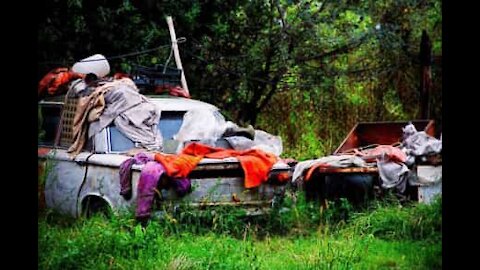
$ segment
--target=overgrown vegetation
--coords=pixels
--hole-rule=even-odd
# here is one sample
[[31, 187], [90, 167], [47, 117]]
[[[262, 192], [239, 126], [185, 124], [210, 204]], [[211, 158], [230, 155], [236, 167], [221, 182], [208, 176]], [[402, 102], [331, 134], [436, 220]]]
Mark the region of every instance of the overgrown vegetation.
[[111, 59], [112, 72], [130, 72], [135, 64], [150, 66], [165, 63], [170, 53], [168, 46], [170, 42], [165, 16], [170, 15], [174, 18], [177, 37], [185, 37], [187, 42], [179, 44], [183, 64], [192, 97], [218, 105], [233, 121], [242, 125], [251, 124], [283, 138], [285, 155], [299, 159], [303, 159], [331, 153], [357, 121], [407, 120], [420, 118], [420, 40], [423, 29], [430, 37], [432, 48], [432, 82], [430, 98], [430, 118], [435, 119], [441, 128], [442, 96], [442, 50], [442, 29], [441, 0], [323, 1], [288, 0], [243, 1], [131, 1], [51, 0], [46, 2], [39, 23], [39, 78], [54, 67], [71, 65], [78, 60], [96, 53], [112, 56], [168, 45], [147, 54]]
[[[442, 115], [442, 29], [441, 0], [319, 1], [288, 0], [242, 1], [134, 1], [48, 0], [40, 13], [38, 43], [38, 80], [53, 68], [70, 65], [78, 60], [99, 52], [109, 57], [170, 44], [165, 15], [173, 15], [177, 37], [186, 37], [186, 42], [179, 45], [186, 76], [193, 98], [213, 103], [234, 121], [242, 125], [249, 123], [260, 129], [282, 137], [285, 156], [301, 160], [315, 158], [331, 153], [354, 125], [360, 121], [406, 120], [420, 118], [420, 69], [419, 52], [421, 34], [424, 29], [430, 36], [433, 54], [430, 117], [436, 121], [441, 131]], [[395, 201], [375, 201], [365, 209], [355, 209], [346, 201], [338, 201], [325, 210], [315, 203], [306, 201], [302, 195], [290, 195], [265, 216], [246, 217], [241, 209], [219, 207], [201, 211], [186, 207], [164, 214], [162, 220], [155, 219], [144, 228], [130, 214], [74, 220], [48, 211], [39, 212], [38, 231], [39, 269], [386, 269], [441, 269], [442, 233], [441, 198], [431, 205], [403, 205]], [[170, 52], [167, 45], [148, 54], [111, 59], [112, 72], [130, 72], [134, 64], [149, 65], [164, 64]], [[39, 202], [42, 193], [44, 178], [39, 178]]]
[[264, 216], [245, 217], [238, 208], [218, 208], [203, 211], [186, 209], [177, 214], [171, 213], [152, 221], [144, 228], [129, 214], [106, 218], [98, 216], [88, 219], [75, 220], [48, 212], [41, 213], [39, 220], [39, 269], [270, 269], [381, 269], [385, 268], [406, 269], [440, 269], [442, 265], [441, 256], [441, 197], [431, 205], [402, 205], [397, 202], [373, 202], [368, 210], [356, 210], [344, 200], [325, 209], [313, 202], [307, 202], [300, 196], [288, 199], [280, 206]]

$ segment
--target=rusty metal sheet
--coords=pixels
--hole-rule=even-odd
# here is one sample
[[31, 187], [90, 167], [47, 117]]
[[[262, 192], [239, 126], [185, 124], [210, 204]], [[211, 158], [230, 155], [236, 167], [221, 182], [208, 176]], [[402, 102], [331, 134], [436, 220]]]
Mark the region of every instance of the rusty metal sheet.
[[403, 135], [402, 128], [406, 126], [410, 122], [415, 126], [418, 131], [426, 130], [424, 131], [431, 136], [435, 136], [435, 128], [433, 120], [414, 120], [410, 121], [396, 121], [374, 122], [361, 122], [355, 125], [337, 149], [332, 153], [335, 154], [345, 152], [351, 149], [357, 148], [374, 144], [391, 145], [400, 141]]

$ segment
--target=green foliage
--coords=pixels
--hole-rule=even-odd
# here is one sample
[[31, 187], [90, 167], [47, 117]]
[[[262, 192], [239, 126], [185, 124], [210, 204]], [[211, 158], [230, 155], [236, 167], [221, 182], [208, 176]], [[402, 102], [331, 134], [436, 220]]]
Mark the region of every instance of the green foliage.
[[[185, 73], [193, 97], [215, 104], [241, 125], [248, 123], [283, 137], [286, 153], [297, 158], [315, 157], [331, 152], [357, 121], [379, 121], [418, 118], [420, 69], [418, 57], [422, 30], [426, 30], [430, 37], [434, 57], [430, 108], [431, 117], [441, 124], [442, 106], [441, 63], [442, 31], [441, 0], [418, 1], [300, 1], [173, 1], [169, 2], [135, 1], [92, 2], [88, 1], [47, 1], [39, 25], [39, 62], [58, 61], [63, 64], [40, 64], [39, 78], [54, 67], [70, 64], [79, 59], [97, 53], [112, 56], [159, 46], [170, 43], [165, 16], [173, 15], [177, 37], [186, 37], [187, 42], [179, 45]], [[164, 63], [169, 53], [169, 47], [145, 55], [111, 60], [112, 72], [130, 72], [133, 64], [150, 65]]]
[[354, 217], [354, 224], [355, 233], [363, 235], [371, 235], [382, 239], [393, 240], [428, 240], [436, 243], [441, 241], [442, 209], [442, 202], [441, 197], [434, 201], [431, 205], [426, 205], [420, 204], [413, 207], [406, 207], [396, 203], [388, 205], [378, 204], [373, 212], [360, 213]]
[[39, 269], [48, 269], [217, 269], [381, 269], [387, 267], [406, 269], [437, 269], [441, 267], [441, 199], [430, 205], [407, 205], [400, 208], [396, 202], [375, 202], [369, 210], [356, 211], [344, 200], [323, 209], [317, 204], [305, 200], [302, 193], [288, 195], [283, 203], [275, 206], [270, 213], [263, 217], [247, 218], [232, 208], [202, 210], [182, 209], [183, 216], [174, 214], [153, 220], [144, 228], [129, 214], [104, 218], [99, 216], [88, 219], [73, 220], [47, 211], [39, 216]]
[[185, 14], [185, 18], [186, 22], [191, 24], [195, 23], [200, 13], [201, 9], [201, 8], [200, 4], [196, 1], [194, 1], [193, 3], [192, 1], [191, 9], [186, 12]]
[[387, 113], [389, 114], [391, 119], [398, 120], [407, 120], [406, 114], [403, 109], [402, 103], [399, 100], [397, 93], [391, 90], [386, 92], [384, 96], [383, 103]]
[[[419, 93], [419, 64], [418, 57], [421, 32], [426, 29], [432, 41], [432, 53], [441, 60], [442, 36], [441, 1], [384, 0], [380, 1], [169, 1], [52, 1], [47, 1], [39, 22], [39, 79], [52, 68], [70, 65], [79, 59], [98, 53], [113, 56], [171, 43], [164, 16], [173, 15], [177, 37], [186, 37], [187, 42], [179, 45], [185, 72], [193, 97], [215, 104], [233, 120], [241, 124], [249, 122], [268, 132], [280, 135], [284, 144], [284, 156], [305, 159], [315, 158], [332, 152], [355, 124], [360, 121], [404, 120], [418, 117]], [[324, 209], [318, 203], [306, 201], [303, 194], [288, 194], [282, 203], [277, 205], [266, 215], [248, 218], [241, 209], [223, 207], [194, 209], [185, 206], [174, 212], [164, 205], [164, 216], [151, 221], [145, 229], [136, 223], [131, 213], [105, 218], [73, 220], [45, 211], [39, 218], [39, 269], [46, 269], [343, 269], [441, 269], [441, 199], [432, 205], [406, 205], [380, 203], [365, 212], [355, 209], [345, 201], [339, 201]], [[165, 62], [170, 51], [166, 48], [146, 55], [111, 60], [112, 72], [130, 72], [134, 64], [149, 65]], [[442, 67], [435, 61], [432, 67], [431, 115], [440, 125], [442, 112]]]

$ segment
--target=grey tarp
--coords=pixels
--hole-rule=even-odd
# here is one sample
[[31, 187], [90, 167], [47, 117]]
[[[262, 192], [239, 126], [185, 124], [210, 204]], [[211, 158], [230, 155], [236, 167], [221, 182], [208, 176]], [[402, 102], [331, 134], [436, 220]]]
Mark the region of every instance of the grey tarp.
[[424, 131], [418, 132], [412, 124], [408, 124], [403, 130], [403, 145], [406, 149], [406, 155], [418, 156], [441, 153], [442, 149], [442, 141], [435, 138], [429, 135]]
[[327, 164], [333, 167], [341, 168], [356, 167], [367, 167], [367, 163], [361, 158], [353, 155], [332, 155], [313, 160], [308, 160], [300, 162], [296, 165], [293, 173], [292, 180], [293, 184], [297, 181], [303, 181], [303, 175], [304, 171], [310, 168], [315, 165], [320, 164]]
[[[283, 150], [281, 138], [279, 136], [275, 136], [264, 131], [260, 130], [254, 130], [254, 140], [250, 139], [244, 136], [235, 136], [223, 137], [231, 145], [233, 149], [237, 150], [258, 149], [267, 152], [271, 153], [277, 156], [280, 156]], [[241, 128], [238, 130], [242, 130]]]
[[158, 128], [160, 114], [156, 112], [156, 106], [148, 102], [143, 102], [119, 115], [114, 121], [115, 125], [122, 133], [136, 143], [136, 147], [143, 147], [149, 150], [161, 150], [162, 144], [162, 138]]
[[380, 178], [382, 182], [382, 188], [389, 189], [395, 187], [398, 191], [402, 193], [405, 191], [409, 170], [405, 164], [389, 160], [387, 157], [377, 158], [377, 165]]
[[104, 128], [108, 126], [113, 122], [120, 132], [133, 141], [137, 147], [143, 147], [149, 150], [161, 150], [162, 144], [162, 138], [158, 129], [158, 125], [160, 117], [160, 113], [154, 104], [150, 102], [147, 98], [139, 93], [137, 88], [133, 82], [129, 78], [124, 78], [110, 83], [104, 86], [112, 87], [113, 88], [104, 95], [106, 105], [104, 110], [97, 121], [90, 123], [89, 134], [92, 136]]
[[407, 180], [412, 184], [416, 181], [414, 176], [407, 167], [413, 165], [415, 161], [415, 157], [432, 154], [439, 154], [442, 150], [442, 141], [435, 138], [429, 135], [424, 131], [418, 132], [413, 124], [410, 123], [403, 128], [403, 150], [407, 156], [406, 164], [392, 161], [385, 157], [377, 159], [377, 165], [379, 172], [380, 179], [382, 180], [382, 187], [386, 189], [396, 187], [401, 193], [405, 192]]
[[229, 136], [231, 137], [226, 137], [224, 138], [230, 145], [233, 149], [238, 150], [240, 151], [249, 149], [253, 147], [254, 145], [254, 141], [250, 139], [243, 136]]
[[89, 131], [90, 137], [97, 133], [104, 128], [111, 124], [116, 117], [128, 110], [144, 102], [148, 102], [147, 98], [137, 92], [138, 90], [122, 80], [115, 81], [104, 86], [112, 86], [111, 90], [105, 94], [104, 98], [106, 103], [105, 108], [97, 121], [91, 124]]

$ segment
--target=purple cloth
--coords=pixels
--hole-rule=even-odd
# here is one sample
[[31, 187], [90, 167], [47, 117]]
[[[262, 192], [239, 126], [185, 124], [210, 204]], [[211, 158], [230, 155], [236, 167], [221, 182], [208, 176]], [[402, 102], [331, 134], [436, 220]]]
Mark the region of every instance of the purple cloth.
[[[162, 188], [168, 188], [164, 183], [160, 188], [159, 182], [165, 171], [165, 169], [161, 163], [154, 161], [149, 161], [144, 166], [141, 172], [138, 187], [137, 199], [136, 214], [136, 219], [144, 221], [151, 217], [151, 211], [156, 192], [155, 188], [160, 192]], [[173, 179], [169, 178], [168, 180], [178, 195], [183, 196], [191, 191], [191, 184], [189, 178], [177, 178]]]
[[173, 186], [178, 196], [182, 196], [181, 197], [185, 195], [189, 192], [191, 191], [191, 183], [190, 179], [186, 178], [175, 178], [171, 180]]
[[152, 161], [154, 157], [153, 154], [145, 153], [138, 153], [133, 157], [124, 161], [120, 166], [119, 175], [120, 173], [120, 183], [121, 187], [120, 194], [126, 199], [130, 199], [132, 195], [131, 171], [131, 167], [135, 164], [144, 164], [150, 161]]
[[[140, 220], [145, 220], [150, 218], [153, 201], [156, 193], [154, 189], [159, 188], [158, 183], [165, 170], [161, 163], [154, 161], [154, 155], [149, 153], [139, 153], [121, 163], [119, 172], [120, 176], [121, 189], [120, 194], [127, 199], [131, 198], [132, 192], [131, 171], [131, 167], [135, 164], [141, 165], [145, 164], [141, 172], [137, 189], [137, 195], [136, 218]], [[191, 183], [189, 178], [175, 178], [173, 179], [168, 179], [170, 184], [174, 189], [178, 196], [183, 196], [191, 191]]]
[[153, 202], [155, 194], [155, 190], [161, 177], [165, 170], [162, 164], [154, 161], [148, 161], [144, 166], [141, 172], [138, 187], [136, 214], [136, 219], [148, 219], [151, 213], [151, 209]]

